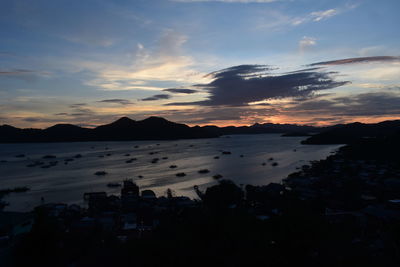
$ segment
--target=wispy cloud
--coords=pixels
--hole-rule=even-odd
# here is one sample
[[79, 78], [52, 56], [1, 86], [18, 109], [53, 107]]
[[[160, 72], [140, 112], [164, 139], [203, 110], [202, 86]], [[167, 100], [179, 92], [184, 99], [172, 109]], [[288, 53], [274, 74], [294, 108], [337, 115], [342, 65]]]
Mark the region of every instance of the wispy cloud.
[[171, 89], [165, 89], [162, 91], [171, 92], [169, 93], [185, 94], [193, 94], [198, 92], [198, 90], [190, 89], [173, 88], [169, 88]]
[[347, 5], [340, 7], [333, 8], [324, 10], [315, 11], [308, 14], [304, 16], [299, 17], [295, 17], [290, 21], [292, 25], [296, 26], [304, 23], [311, 22], [320, 22], [341, 14], [356, 8], [358, 5], [352, 4], [354, 5]]
[[328, 9], [328, 10], [313, 12], [309, 15], [311, 16], [313, 21], [320, 21], [334, 16], [338, 14], [338, 10], [336, 9]]
[[130, 105], [135, 104], [129, 100], [125, 99], [106, 99], [104, 100], [98, 101], [96, 102], [103, 103], [117, 104], [124, 105]]
[[319, 62], [311, 64], [308, 66], [328, 65], [338, 65], [351, 64], [359, 63], [380, 62], [390, 62], [388, 61], [395, 62], [400, 62], [400, 57], [396, 56], [375, 56], [373, 57], [362, 57], [352, 58], [342, 59], [330, 61]]
[[153, 95], [153, 96], [141, 99], [141, 101], [150, 101], [161, 100], [170, 99], [171, 97], [171, 95], [165, 94], [156, 94], [158, 95]]
[[69, 105], [70, 108], [80, 108], [88, 105], [86, 104], [88, 103], [77, 103]]
[[266, 11], [265, 16], [258, 23], [258, 28], [263, 29], [267, 29], [276, 31], [289, 27], [295, 27], [303, 24], [310, 23], [315, 23], [323, 21], [334, 17], [351, 10], [357, 7], [357, 5], [346, 5], [342, 7], [337, 7], [329, 9], [323, 10], [314, 11], [306, 14], [300, 15], [291, 15], [283, 13], [277, 10], [270, 10]]
[[16, 69], [12, 70], [8, 70], [0, 71], [0, 75], [3, 76], [14, 76], [30, 74], [35, 73], [35, 71], [22, 69]]
[[0, 78], [6, 78], [17, 79], [27, 81], [33, 81], [39, 77], [47, 77], [51, 75], [49, 72], [40, 71], [24, 69], [20, 69], [2, 70], [0, 68]]
[[304, 116], [316, 116], [319, 114], [324, 114], [333, 117], [339, 117], [344, 116], [348, 117], [369, 116], [380, 116], [384, 115], [391, 116], [400, 115], [400, 94], [393, 92], [371, 92], [366, 93], [323, 99], [313, 99], [308, 101], [298, 102], [291, 106], [283, 109], [282, 112], [292, 116], [296, 114]]
[[75, 108], [69, 115], [74, 117], [78, 117], [94, 115], [95, 114], [92, 109], [88, 108]]

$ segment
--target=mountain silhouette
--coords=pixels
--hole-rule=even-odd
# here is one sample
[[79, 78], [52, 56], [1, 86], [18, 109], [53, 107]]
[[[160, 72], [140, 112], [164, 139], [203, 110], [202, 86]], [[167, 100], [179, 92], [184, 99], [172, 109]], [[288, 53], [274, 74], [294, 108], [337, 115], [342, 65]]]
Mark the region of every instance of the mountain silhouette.
[[87, 141], [118, 141], [141, 140], [163, 140], [219, 137], [220, 133], [210, 131], [206, 128], [198, 127], [190, 127], [184, 124], [172, 122], [160, 117], [150, 117], [140, 121], [136, 121], [127, 117], [123, 117], [109, 124], [99, 126], [93, 129], [85, 128], [69, 124], [58, 124], [45, 129], [21, 129], [8, 125], [0, 126], [0, 142], [5, 143], [32, 142], [64, 142]]
[[361, 139], [376, 138], [383, 138], [392, 136], [400, 133], [400, 120], [395, 120], [391, 121], [384, 121], [379, 123], [371, 124], [366, 124], [357, 122], [339, 126], [333, 127], [318, 134], [312, 136], [301, 143], [306, 144], [349, 144], [357, 142]]
[[287, 134], [287, 136], [305, 134], [315, 134], [303, 142], [305, 144], [338, 144], [349, 143], [364, 137], [375, 137], [393, 133], [400, 131], [400, 121], [387, 121], [375, 124], [370, 124], [354, 123], [343, 125], [337, 125], [326, 127], [317, 127], [304, 125], [288, 124], [275, 124], [269, 123], [246, 126], [234, 127], [236, 126], [220, 127], [211, 125], [205, 126], [197, 126], [191, 127], [184, 124], [172, 122], [163, 118], [154, 116], [143, 120], [137, 121], [131, 119], [127, 117], [123, 117], [111, 123], [99, 126], [95, 128], [85, 128], [70, 124], [59, 124], [43, 129], [31, 129], [33, 128], [22, 129], [7, 125], [0, 126], [0, 143], [7, 143], [32, 142], [66, 142], [89, 141], [118, 141], [141, 140], [167, 140], [201, 138], [211, 138], [223, 135], [248, 134], [279, 133]]
[[176, 139], [199, 138], [216, 137], [220, 134], [211, 133], [204, 129], [192, 128], [186, 125], [172, 122], [160, 117], [152, 117], [139, 121], [135, 121], [126, 117], [122, 117], [116, 121], [105, 125], [99, 126], [93, 130], [93, 136], [94, 140], [149, 140]]
[[90, 133], [90, 129], [80, 127], [75, 125], [67, 124], [57, 124], [41, 131], [41, 134], [39, 134], [40, 141], [45, 142], [48, 140], [50, 140], [54, 142], [59, 142], [78, 141], [82, 140], [89, 139]]

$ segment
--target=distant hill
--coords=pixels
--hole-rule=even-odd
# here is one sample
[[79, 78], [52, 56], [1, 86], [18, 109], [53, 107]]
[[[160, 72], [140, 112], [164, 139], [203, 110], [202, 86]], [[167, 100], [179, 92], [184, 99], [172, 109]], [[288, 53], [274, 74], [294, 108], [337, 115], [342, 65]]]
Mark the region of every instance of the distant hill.
[[376, 138], [381, 138], [390, 137], [400, 133], [400, 120], [394, 120], [392, 121], [386, 121], [374, 124], [364, 124], [359, 122], [338, 126], [340, 127], [333, 127], [322, 132], [318, 134], [312, 136], [301, 143], [306, 144], [349, 144], [357, 142], [361, 139]]
[[257, 123], [250, 126], [241, 126], [237, 127], [233, 126], [222, 127], [212, 126], [205, 126], [201, 127], [222, 135], [247, 134], [254, 134], [277, 133], [283, 133], [285, 134], [296, 133], [304, 135], [309, 135], [312, 133], [318, 133], [324, 130], [324, 127], [317, 127], [304, 125], [288, 124], [277, 124], [269, 123], [261, 124]]
[[256, 124], [249, 126], [243, 126], [237, 127], [231, 126], [227, 127], [207, 126], [198, 126], [190, 127], [184, 124], [172, 122], [160, 117], [150, 117], [140, 121], [136, 121], [126, 117], [122, 117], [114, 122], [91, 129], [69, 124], [58, 124], [45, 129], [21, 129], [8, 125], [0, 126], [0, 142], [5, 143], [34, 142], [64, 142], [87, 141], [117, 141], [140, 140], [164, 140], [218, 137], [222, 135], [249, 134], [276, 133], [289, 133], [293, 132], [305, 134], [320, 132], [323, 128], [308, 126], [288, 124]]
[[269, 123], [238, 127], [230, 126], [226, 127], [208, 126], [197, 126], [191, 127], [187, 125], [178, 123], [172, 122], [160, 117], [150, 117], [146, 119], [138, 121], [133, 120], [127, 117], [123, 117], [113, 122], [93, 128], [85, 128], [69, 124], [57, 124], [45, 129], [22, 129], [7, 125], [0, 126], [0, 143], [41, 142], [65, 142], [88, 141], [118, 141], [141, 140], [169, 140], [178, 139], [211, 138], [223, 135], [250, 134], [279, 133], [284, 134], [284, 136], [302, 136], [313, 135], [302, 143], [307, 144], [339, 144], [350, 143], [364, 137], [373, 137], [382, 136], [400, 131], [400, 121], [387, 121], [376, 124], [370, 124], [354, 123], [343, 125], [337, 125], [326, 127], [317, 127], [304, 125], [286, 124], [275, 124]]
[[58, 124], [45, 129], [21, 129], [6, 125], [0, 126], [0, 142], [5, 143], [34, 142], [64, 142], [87, 141], [117, 141], [140, 140], [161, 140], [180, 139], [217, 137], [221, 134], [210, 131], [205, 128], [190, 127], [184, 124], [175, 123], [159, 117], [150, 117], [144, 120], [137, 121], [124, 117], [114, 122], [91, 129], [68, 124]]
[[190, 127], [184, 124], [172, 122], [160, 117], [150, 117], [140, 121], [136, 121], [126, 117], [124, 117], [112, 123], [105, 125], [99, 126], [93, 130], [93, 136], [94, 140], [139, 140], [180, 139], [199, 138], [218, 137], [220, 134], [211, 132], [206, 129], [200, 128]]

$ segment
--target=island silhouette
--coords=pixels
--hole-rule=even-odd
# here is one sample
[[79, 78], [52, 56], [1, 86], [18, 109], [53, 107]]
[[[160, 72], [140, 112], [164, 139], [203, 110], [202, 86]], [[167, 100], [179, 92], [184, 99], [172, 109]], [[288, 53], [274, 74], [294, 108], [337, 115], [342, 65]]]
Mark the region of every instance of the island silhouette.
[[378, 137], [384, 135], [392, 134], [400, 131], [400, 120], [388, 121], [373, 124], [353, 123], [320, 127], [305, 125], [290, 124], [256, 123], [250, 126], [234, 126], [220, 127], [212, 125], [191, 127], [185, 124], [173, 122], [161, 117], [152, 116], [143, 120], [133, 120], [127, 117], [123, 117], [111, 123], [98, 126], [94, 128], [86, 128], [70, 124], [58, 124], [44, 129], [26, 128], [22, 129], [7, 125], [0, 126], [0, 143], [54, 142], [108, 141], [156, 140], [192, 139], [199, 138], [213, 138], [225, 135], [248, 134], [280, 133], [284, 136], [311, 136], [302, 143], [307, 144], [344, 144], [354, 142], [360, 138], [373, 137]]

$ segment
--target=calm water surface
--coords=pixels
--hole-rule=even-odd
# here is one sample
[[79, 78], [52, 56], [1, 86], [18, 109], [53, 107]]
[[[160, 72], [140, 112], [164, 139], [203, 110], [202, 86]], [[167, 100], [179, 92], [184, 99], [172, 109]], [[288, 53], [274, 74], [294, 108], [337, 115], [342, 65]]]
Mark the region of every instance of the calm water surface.
[[[210, 139], [166, 141], [97, 142], [30, 144], [0, 144], [0, 159], [7, 162], [0, 162], [0, 189], [21, 186], [27, 186], [32, 189], [25, 193], [12, 193], [3, 199], [11, 204], [5, 210], [22, 211], [27, 211], [40, 204], [42, 196], [46, 202], [82, 203], [83, 192], [105, 191], [109, 193], [119, 194], [120, 188], [110, 188], [106, 185], [111, 182], [121, 182], [125, 179], [131, 178], [143, 189], [153, 189], [158, 196], [165, 194], [167, 188], [172, 188], [177, 195], [183, 195], [195, 198], [193, 186], [198, 184], [201, 190], [217, 182], [211, 177], [218, 173], [238, 184], [261, 185], [280, 181], [299, 167], [313, 160], [323, 159], [340, 146], [329, 145], [325, 146], [300, 145], [301, 137], [282, 137], [277, 134], [264, 134], [260, 135], [239, 135]], [[57, 165], [49, 168], [44, 168], [40, 166], [30, 167], [26, 166], [37, 160], [45, 162], [58, 161]], [[77, 158], [65, 165], [65, 159], [73, 158], [76, 154], [81, 154], [82, 158]], [[93, 175], [98, 171], [105, 171], [108, 175], [100, 176]], [[203, 168], [211, 171], [205, 175], [197, 173]], [[41, 159], [46, 155], [55, 155], [56, 159]], [[186, 177], [175, 177], [178, 172], [186, 172]], [[231, 151], [231, 155], [223, 155], [220, 151]], [[25, 154], [25, 158], [16, 158], [17, 154]], [[158, 163], [150, 163], [155, 158], [159, 158]], [[130, 163], [125, 162], [132, 158], [138, 159]], [[171, 165], [178, 165], [175, 169], [168, 168]], [[272, 162], [277, 162], [278, 166], [272, 166]], [[268, 161], [272, 156], [274, 161]], [[219, 155], [219, 159], [213, 158]]]

